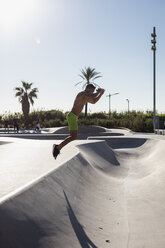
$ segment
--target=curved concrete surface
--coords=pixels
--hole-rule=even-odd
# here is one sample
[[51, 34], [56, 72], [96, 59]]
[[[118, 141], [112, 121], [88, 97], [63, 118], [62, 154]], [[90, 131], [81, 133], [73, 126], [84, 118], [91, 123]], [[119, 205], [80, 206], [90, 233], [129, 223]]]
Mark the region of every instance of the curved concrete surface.
[[[67, 126], [63, 127], [55, 128], [41, 129], [39, 132], [34, 130], [20, 130], [20, 132], [18, 134], [13, 131], [8, 133], [3, 130], [3, 131], [4, 132], [0, 133], [0, 137], [12, 137], [28, 139], [48, 140], [62, 140], [66, 138], [69, 134], [69, 130]], [[129, 130], [121, 129], [108, 129], [103, 127], [92, 125], [93, 126], [89, 125], [90, 126], [79, 126], [78, 135], [78, 140], [85, 140], [90, 136], [117, 136], [130, 135], [133, 133]]]
[[31, 185], [25, 190], [11, 198], [0, 204], [0, 247], [7, 248], [35, 248], [39, 247], [46, 248], [76, 248], [80, 247], [87, 248], [104, 248], [108, 247], [119, 248], [165, 248], [165, 213], [164, 209], [165, 201], [165, 196], [164, 192], [165, 184], [165, 159], [164, 152], [165, 140], [160, 140], [134, 137], [136, 138], [113, 137], [113, 141], [95, 141], [77, 142], [78, 152], [73, 155], [71, 159], [65, 162], [58, 168]]

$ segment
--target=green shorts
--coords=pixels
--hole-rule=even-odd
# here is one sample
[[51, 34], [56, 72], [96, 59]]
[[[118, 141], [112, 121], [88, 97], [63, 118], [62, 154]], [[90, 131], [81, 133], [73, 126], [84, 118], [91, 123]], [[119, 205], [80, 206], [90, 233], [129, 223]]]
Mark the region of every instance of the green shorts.
[[71, 131], [78, 130], [78, 118], [74, 113], [70, 112], [69, 112], [67, 116], [67, 119], [70, 132]]

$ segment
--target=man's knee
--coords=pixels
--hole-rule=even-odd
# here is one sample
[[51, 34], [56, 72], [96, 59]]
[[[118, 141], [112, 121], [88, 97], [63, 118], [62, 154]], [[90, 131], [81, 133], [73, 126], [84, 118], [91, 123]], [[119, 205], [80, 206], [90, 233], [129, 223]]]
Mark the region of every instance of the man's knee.
[[74, 140], [78, 139], [77, 138], [77, 135], [73, 135], [72, 138]]
[[76, 140], [77, 138], [77, 133], [72, 133], [71, 136], [72, 140]]

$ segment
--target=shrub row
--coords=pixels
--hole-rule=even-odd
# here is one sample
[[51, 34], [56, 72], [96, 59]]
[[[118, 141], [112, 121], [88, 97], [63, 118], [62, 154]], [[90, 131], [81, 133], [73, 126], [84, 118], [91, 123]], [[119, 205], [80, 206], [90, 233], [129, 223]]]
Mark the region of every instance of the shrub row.
[[[153, 132], [153, 116], [152, 112], [146, 112], [148, 113], [137, 111], [133, 111], [129, 112], [124, 112], [118, 113], [113, 111], [110, 116], [104, 112], [89, 114], [87, 118], [84, 117], [84, 113], [81, 113], [79, 117], [79, 125], [95, 125], [102, 126], [108, 128], [114, 128], [123, 127], [131, 129], [132, 131], [141, 132]], [[67, 124], [66, 118], [67, 112], [63, 112], [59, 110], [52, 110], [46, 111], [40, 110], [42, 111], [34, 111], [29, 114], [28, 122], [25, 123], [24, 116], [20, 113], [0, 115], [0, 127], [4, 127], [5, 120], [7, 120], [10, 128], [13, 124], [13, 119], [17, 117], [19, 124], [20, 128], [35, 128], [36, 124], [39, 122], [42, 128], [55, 127], [66, 126]], [[160, 117], [165, 119], [165, 114]]]

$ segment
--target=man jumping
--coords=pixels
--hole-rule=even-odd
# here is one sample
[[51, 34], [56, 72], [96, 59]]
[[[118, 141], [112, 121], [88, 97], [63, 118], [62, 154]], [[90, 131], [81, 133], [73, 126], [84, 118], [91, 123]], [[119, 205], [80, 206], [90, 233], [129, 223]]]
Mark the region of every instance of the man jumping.
[[78, 127], [78, 117], [81, 112], [82, 111], [84, 106], [87, 102], [90, 103], [95, 104], [101, 97], [104, 93], [105, 90], [100, 88], [99, 89], [98, 88], [96, 93], [94, 93], [95, 89], [95, 86], [92, 84], [87, 84], [87, 85], [84, 91], [79, 92], [76, 97], [74, 103], [72, 110], [68, 113], [67, 118], [70, 134], [66, 139], [59, 144], [58, 145], [56, 144], [53, 145], [53, 150], [52, 152], [55, 159], [56, 159], [62, 148], [70, 142], [77, 139]]

